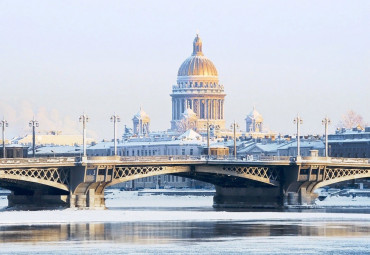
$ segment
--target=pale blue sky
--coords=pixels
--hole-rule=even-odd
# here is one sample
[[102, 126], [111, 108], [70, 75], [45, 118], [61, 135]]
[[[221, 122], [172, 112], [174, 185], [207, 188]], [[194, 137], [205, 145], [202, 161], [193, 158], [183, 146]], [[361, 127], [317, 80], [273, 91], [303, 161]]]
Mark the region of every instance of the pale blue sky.
[[166, 1], [8, 1], [0, 0], [0, 84], [2, 91], [0, 98], [0, 115], [5, 115], [10, 125], [8, 131], [9, 136], [19, 135], [29, 132], [28, 121], [34, 113], [40, 122], [40, 130], [58, 129], [67, 132], [80, 132], [79, 115], [85, 111], [91, 118], [89, 125], [90, 134], [102, 138], [111, 138], [112, 126], [108, 118], [115, 112], [123, 118], [118, 131], [123, 132], [123, 124], [132, 125], [131, 119], [141, 106], [151, 116], [151, 130], [164, 130], [170, 128], [171, 110], [171, 100], [169, 95], [180, 65], [192, 53], [192, 42], [198, 29], [203, 42], [203, 50], [206, 56], [212, 60], [218, 70], [220, 82], [225, 86], [226, 97], [225, 112], [227, 124], [235, 120], [245, 129], [244, 119], [254, 106], [264, 116], [266, 126], [279, 133], [294, 133], [293, 119], [298, 112], [304, 120], [303, 133], [323, 134], [322, 119], [327, 114], [333, 121], [332, 130], [345, 112], [352, 109], [363, 116], [366, 122], [370, 123], [370, 1]]

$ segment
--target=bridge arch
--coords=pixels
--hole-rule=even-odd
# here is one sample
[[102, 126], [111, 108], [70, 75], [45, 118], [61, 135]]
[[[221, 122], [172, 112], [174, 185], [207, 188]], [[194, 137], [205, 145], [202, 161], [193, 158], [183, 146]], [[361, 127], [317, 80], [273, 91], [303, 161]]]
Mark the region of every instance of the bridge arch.
[[370, 178], [370, 169], [361, 169], [363, 168], [355, 169], [354, 169], [332, 168], [326, 168], [325, 173], [322, 181], [317, 183], [312, 187], [312, 191], [313, 191], [318, 188], [336, 183], [355, 179]]
[[[222, 186], [227, 184], [227, 179], [242, 179], [266, 185], [277, 186], [279, 185], [279, 174], [277, 169], [272, 167], [254, 166], [236, 166], [222, 165], [218, 166], [214, 165], [174, 165], [169, 166], [124, 166], [116, 167], [113, 172], [112, 181], [106, 184], [107, 187], [120, 183], [132, 180], [148, 177], [169, 174], [171, 174], [189, 178], [206, 182], [213, 184]], [[207, 176], [212, 176], [212, 178], [207, 178]]]
[[60, 190], [65, 192], [69, 192], [68, 181], [69, 173], [70, 169], [60, 168], [37, 168], [21, 169], [16, 168], [12, 169], [6, 169], [0, 172], [0, 187], [2, 182], [23, 183], [31, 183], [35, 186], [39, 185], [44, 188], [48, 187]]

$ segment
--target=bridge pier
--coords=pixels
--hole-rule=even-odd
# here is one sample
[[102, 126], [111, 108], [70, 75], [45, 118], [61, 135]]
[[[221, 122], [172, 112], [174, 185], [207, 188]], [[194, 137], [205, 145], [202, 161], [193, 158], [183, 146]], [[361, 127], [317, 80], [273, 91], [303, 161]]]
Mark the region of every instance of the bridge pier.
[[315, 204], [315, 200], [318, 196], [318, 194], [310, 192], [307, 191], [305, 187], [304, 189], [303, 187], [297, 192], [287, 192], [285, 197], [284, 195], [284, 205], [289, 207], [290, 206], [294, 206], [311, 205]]
[[213, 207], [216, 208], [278, 208], [283, 206], [283, 198], [279, 187], [244, 187], [240, 188], [232, 187], [224, 187], [216, 186], [216, 194], [213, 200]]
[[8, 205], [9, 207], [32, 208], [43, 208], [50, 207], [48, 208], [62, 207], [66, 207], [68, 204], [68, 195], [51, 195], [39, 194], [35, 193], [34, 195], [15, 195], [13, 191], [7, 198], [8, 198]]
[[216, 186], [216, 194], [213, 199], [213, 207], [216, 208], [280, 208], [294, 206], [298, 206], [313, 205], [315, 200], [319, 196], [315, 193], [308, 192], [303, 186], [298, 192], [282, 192], [279, 187], [243, 187], [239, 188], [233, 187], [234, 188]]
[[69, 195], [69, 206], [70, 208], [89, 209], [105, 209], [105, 201], [104, 194], [96, 194], [94, 189], [89, 189], [87, 193], [88, 194], [82, 194], [72, 195], [74, 194]]

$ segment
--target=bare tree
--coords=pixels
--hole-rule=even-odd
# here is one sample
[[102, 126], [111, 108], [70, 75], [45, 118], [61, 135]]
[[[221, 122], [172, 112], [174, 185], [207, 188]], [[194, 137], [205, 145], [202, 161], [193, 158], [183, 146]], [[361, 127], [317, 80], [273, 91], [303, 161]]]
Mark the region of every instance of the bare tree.
[[342, 128], [343, 127], [349, 129], [359, 126], [364, 128], [365, 124], [362, 116], [358, 114], [352, 110], [349, 110], [346, 114], [342, 116], [342, 120], [338, 123], [338, 127]]

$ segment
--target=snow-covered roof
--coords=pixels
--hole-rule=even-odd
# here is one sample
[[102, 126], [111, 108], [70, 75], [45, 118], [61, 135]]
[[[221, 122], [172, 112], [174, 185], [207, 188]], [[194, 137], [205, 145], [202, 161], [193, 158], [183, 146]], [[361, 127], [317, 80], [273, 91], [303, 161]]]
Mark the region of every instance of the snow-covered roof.
[[8, 148], [28, 148], [29, 146], [22, 145], [18, 144], [5, 144], [5, 147]]
[[82, 152], [82, 147], [78, 146], [47, 146], [43, 147], [40, 147], [36, 149], [35, 153], [38, 154], [53, 154], [53, 153], [57, 154], [76, 153]]
[[96, 144], [88, 147], [87, 150], [105, 149], [108, 149], [114, 146], [114, 142], [100, 142]]
[[359, 143], [370, 142], [370, 139], [346, 139], [330, 140], [329, 138], [328, 143]]
[[283, 144], [275, 143], [269, 143], [265, 144], [257, 143], [253, 143], [249, 144], [245, 147], [237, 151], [240, 153], [248, 152], [254, 150], [258, 149], [256, 150], [263, 152], [272, 152], [277, 151], [277, 149]]
[[188, 130], [177, 138], [179, 140], [201, 140], [202, 136], [193, 130], [192, 129], [188, 129]]
[[142, 142], [138, 141], [136, 142], [132, 142], [130, 141], [118, 144], [117, 147], [127, 147], [146, 146], [163, 146], [167, 145], [169, 146], [191, 145], [196, 145], [200, 146], [205, 143], [207, 143], [201, 140], [173, 140], [169, 141], [162, 141]]
[[[303, 148], [307, 147], [308, 148], [312, 147], [316, 149], [320, 149], [325, 148], [324, 142], [320, 140], [317, 140], [313, 141], [300, 141], [300, 147]], [[293, 147], [297, 147], [297, 141], [292, 141], [292, 142], [285, 144], [278, 148], [279, 149], [288, 149]]]

